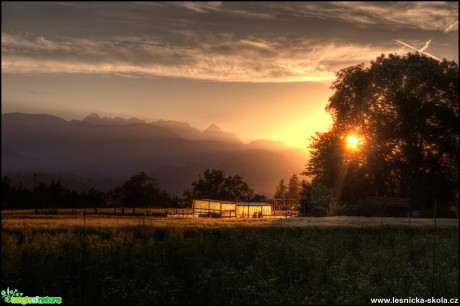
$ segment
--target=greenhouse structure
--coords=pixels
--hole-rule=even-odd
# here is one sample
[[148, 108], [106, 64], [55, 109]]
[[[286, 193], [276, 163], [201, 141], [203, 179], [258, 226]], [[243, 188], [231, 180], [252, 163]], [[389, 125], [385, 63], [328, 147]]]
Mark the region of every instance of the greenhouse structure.
[[194, 199], [192, 208], [194, 216], [198, 216], [223, 217], [255, 217], [272, 216], [272, 206], [265, 202], [240, 202], [226, 201], [206, 199]]

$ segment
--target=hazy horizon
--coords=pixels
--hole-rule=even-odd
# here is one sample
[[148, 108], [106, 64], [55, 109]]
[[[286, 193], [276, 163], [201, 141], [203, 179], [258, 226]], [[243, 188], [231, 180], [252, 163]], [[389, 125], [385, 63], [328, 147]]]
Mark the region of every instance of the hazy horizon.
[[324, 109], [332, 91], [330, 87], [340, 69], [361, 63], [368, 64], [379, 55], [393, 53], [401, 55], [418, 50], [434, 58], [458, 61], [458, 2], [134, 2], [37, 2], [2, 2], [2, 112], [46, 113], [66, 119], [80, 119], [93, 112], [106, 117], [134, 117], [151, 122], [159, 119], [186, 122], [202, 131], [213, 123], [223, 130], [235, 133], [244, 142], [260, 139], [278, 140], [304, 150], [314, 132], [325, 132], [333, 122]]
[[[211, 122], [203, 128], [198, 128], [186, 121], [180, 121], [168, 118], [143, 119], [139, 117], [119, 116], [106, 116], [102, 114], [95, 112], [89, 113], [78, 118], [71, 115], [67, 116], [63, 116], [51, 113], [40, 112], [36, 113], [28, 112], [19, 112], [2, 112], [2, 115], [7, 114], [20, 113], [30, 115], [48, 115], [66, 120], [67, 121], [71, 121], [75, 120], [80, 121], [84, 121], [88, 117], [95, 114], [98, 115], [101, 120], [101, 125], [120, 125], [120, 122], [115, 124], [115, 120], [120, 119], [125, 120], [124, 124], [132, 124], [141, 123], [157, 125], [159, 121], [160, 122], [171, 123], [188, 124], [191, 129], [195, 129], [200, 132], [203, 132], [213, 127], [217, 127], [224, 133], [231, 133], [235, 135], [243, 144], [248, 144], [252, 142], [261, 141], [272, 141], [281, 143], [286, 146], [295, 148], [297, 148], [282, 140], [276, 140], [264, 138], [251, 139], [247, 140], [242, 139], [239, 135], [230, 130], [226, 130], [219, 125]], [[143, 122], [127, 122], [131, 119], [141, 120]], [[111, 124], [107, 123], [102, 123], [103, 120], [112, 120]]]

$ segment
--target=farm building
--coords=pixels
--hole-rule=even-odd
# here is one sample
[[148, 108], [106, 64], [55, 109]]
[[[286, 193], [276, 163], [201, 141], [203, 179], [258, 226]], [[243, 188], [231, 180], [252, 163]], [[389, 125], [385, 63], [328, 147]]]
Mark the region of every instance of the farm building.
[[256, 214], [260, 214], [262, 216], [270, 216], [272, 213], [272, 207], [271, 205], [264, 202], [237, 202], [236, 205], [236, 215], [239, 217], [253, 217], [255, 213]]
[[205, 199], [197, 199], [193, 201], [193, 214], [200, 216], [208, 216], [231, 217], [256, 217], [268, 216], [272, 215], [272, 207], [270, 204], [263, 202], [236, 202], [215, 200]]

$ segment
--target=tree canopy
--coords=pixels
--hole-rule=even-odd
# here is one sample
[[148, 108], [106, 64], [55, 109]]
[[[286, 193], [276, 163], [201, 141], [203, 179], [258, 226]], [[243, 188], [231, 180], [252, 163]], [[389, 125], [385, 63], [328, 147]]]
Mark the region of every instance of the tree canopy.
[[232, 176], [226, 176], [223, 170], [207, 169], [203, 175], [199, 175], [198, 179], [192, 183], [192, 188], [188, 190], [184, 191], [184, 196], [189, 200], [196, 198], [208, 198], [220, 200], [245, 201], [251, 200], [254, 196], [253, 190], [244, 182], [242, 177], [238, 175]]
[[284, 182], [284, 179], [281, 179], [276, 189], [274, 196], [275, 199], [283, 199], [287, 198], [287, 187]]
[[160, 194], [160, 190], [156, 180], [148, 175], [142, 171], [137, 174], [131, 177], [123, 184], [122, 189], [122, 202], [128, 206], [135, 207], [145, 207], [154, 205], [156, 200], [158, 200]]
[[59, 180], [50, 182], [40, 181], [31, 190], [24, 187], [21, 181], [13, 183], [13, 180], [6, 176], [2, 176], [2, 188], [1, 209], [25, 209], [29, 208], [42, 209], [72, 208], [127, 207], [182, 207], [184, 202], [176, 196], [170, 195], [165, 191], [160, 189], [155, 178], [151, 177], [142, 171], [132, 176], [120, 186], [106, 192], [99, 190], [94, 187], [88, 189], [80, 192], [64, 187]]
[[275, 207], [278, 209], [288, 210], [298, 208], [300, 207], [301, 193], [302, 191], [301, 187], [301, 183], [298, 178], [297, 174], [293, 174], [289, 179], [287, 187], [285, 184], [284, 179], [281, 179], [275, 191], [274, 195]]
[[300, 199], [300, 182], [297, 176], [297, 174], [293, 174], [289, 180], [287, 191], [287, 197], [295, 201], [299, 201]]
[[[454, 62], [445, 60], [439, 61], [417, 53], [410, 53], [404, 56], [392, 55], [381, 55], [367, 67], [362, 64], [343, 69], [337, 75], [337, 79], [331, 87], [335, 92], [329, 99], [326, 109], [332, 116], [334, 124], [329, 131], [315, 134], [310, 148], [311, 158], [308, 163], [304, 174], [312, 176], [334, 190], [335, 196], [349, 201], [368, 196], [399, 196], [410, 197], [423, 208], [432, 205], [434, 199], [441, 203], [455, 202], [458, 198], [458, 65]], [[347, 148], [346, 137], [351, 133], [362, 137], [362, 143], [353, 150]]]

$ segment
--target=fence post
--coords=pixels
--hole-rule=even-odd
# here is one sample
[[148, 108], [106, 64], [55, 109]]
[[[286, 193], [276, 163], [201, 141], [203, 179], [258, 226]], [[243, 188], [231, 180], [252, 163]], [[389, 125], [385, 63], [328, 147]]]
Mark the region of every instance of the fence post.
[[378, 252], [380, 248], [381, 238], [381, 234], [383, 225], [383, 221], [384, 211], [386, 206], [385, 205], [385, 201], [382, 205], [381, 220], [381, 224], [379, 233], [378, 248]]
[[435, 199], [434, 204], [434, 210], [433, 214], [434, 222], [433, 243], [433, 252], [432, 271], [432, 292], [432, 296], [434, 296], [435, 278], [435, 267], [436, 249], [436, 231], [437, 227], [436, 216], [437, 203]]

